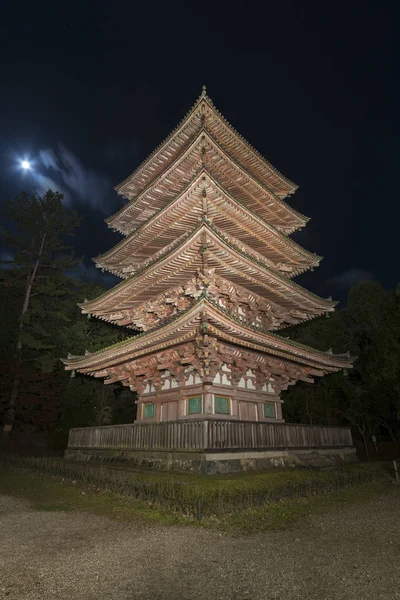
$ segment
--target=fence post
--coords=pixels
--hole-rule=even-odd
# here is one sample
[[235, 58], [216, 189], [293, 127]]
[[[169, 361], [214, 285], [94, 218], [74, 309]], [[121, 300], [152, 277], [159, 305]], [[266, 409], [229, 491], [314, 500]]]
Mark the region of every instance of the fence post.
[[203, 451], [207, 449], [209, 444], [208, 443], [208, 420], [204, 420], [203, 423], [203, 447], [202, 449]]
[[393, 464], [395, 473], [396, 482], [399, 483], [400, 483], [398, 469], [397, 465], [397, 461], [395, 460], [393, 460]]
[[201, 499], [199, 496], [197, 503], [197, 521], [200, 522], [202, 517], [201, 512]]

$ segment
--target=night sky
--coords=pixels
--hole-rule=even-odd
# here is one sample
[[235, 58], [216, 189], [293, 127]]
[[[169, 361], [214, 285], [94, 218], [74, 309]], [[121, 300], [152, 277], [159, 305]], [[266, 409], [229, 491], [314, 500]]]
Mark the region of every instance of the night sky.
[[[397, 180], [399, 155], [399, 61], [394, 2], [283, 2], [246, 4], [148, 3], [149, 9], [138, 3], [12, 3], [1, 9], [0, 30], [0, 198], [1, 202], [22, 190], [42, 192], [49, 188], [64, 192], [67, 203], [85, 217], [75, 244], [76, 253], [84, 257], [82, 268], [93, 281], [101, 275], [89, 260], [119, 242], [120, 236], [109, 230], [103, 220], [119, 208], [124, 201], [112, 188], [130, 174], [185, 116], [206, 83], [209, 96], [229, 122], [282, 173], [301, 187], [289, 202], [312, 219], [304, 231], [293, 235], [298, 243], [324, 257], [319, 268], [295, 280], [320, 295], [345, 300], [349, 286], [364, 279], [375, 279], [391, 290], [400, 281], [398, 232], [400, 212]], [[25, 157], [33, 162], [32, 173], [22, 173], [18, 162]], [[103, 276], [101, 281], [109, 286], [117, 279]]]

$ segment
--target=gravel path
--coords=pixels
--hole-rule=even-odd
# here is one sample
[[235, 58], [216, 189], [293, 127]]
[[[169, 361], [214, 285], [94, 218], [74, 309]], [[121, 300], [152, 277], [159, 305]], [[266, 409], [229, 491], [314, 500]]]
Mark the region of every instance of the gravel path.
[[237, 538], [191, 527], [142, 526], [113, 521], [89, 514], [69, 512], [42, 512], [34, 510], [27, 503], [5, 496], [0, 496], [0, 598], [11, 600], [104, 600], [171, 600], [241, 600], [252, 599], [307, 600], [400, 599], [400, 492], [394, 491], [362, 505], [354, 505], [304, 520], [296, 529]]

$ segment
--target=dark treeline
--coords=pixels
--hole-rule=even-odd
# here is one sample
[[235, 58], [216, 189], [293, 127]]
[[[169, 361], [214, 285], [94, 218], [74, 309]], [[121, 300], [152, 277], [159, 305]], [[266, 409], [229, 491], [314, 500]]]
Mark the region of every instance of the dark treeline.
[[[82, 315], [78, 303], [101, 294], [105, 289], [76, 276], [78, 260], [74, 257], [70, 238], [79, 228], [80, 217], [63, 206], [61, 194], [49, 191], [43, 198], [22, 194], [7, 204], [5, 213], [7, 228], [2, 231], [10, 260], [2, 262], [0, 273], [0, 304], [1, 316], [0, 343], [0, 421], [6, 434], [21, 432], [46, 432], [53, 446], [63, 447], [70, 427], [132, 422], [135, 417], [135, 396], [128, 389], [116, 384], [105, 387], [102, 381], [65, 371], [60, 359], [69, 353], [80, 354], [95, 351], [122, 340], [129, 335], [128, 331]], [[400, 435], [400, 292], [385, 291], [377, 282], [365, 282], [352, 287], [349, 294], [347, 306], [329, 315], [279, 333], [314, 348], [341, 353], [348, 351], [356, 358], [353, 370], [329, 375], [316, 381], [314, 385], [299, 383], [284, 392], [284, 410], [286, 421], [316, 424], [350, 425], [355, 435], [366, 444], [374, 436], [396, 442]]]
[[335, 424], [349, 424], [355, 435], [366, 444], [373, 436], [395, 442], [400, 437], [400, 286], [395, 292], [385, 290], [376, 282], [361, 282], [350, 289], [346, 307], [326, 316], [290, 329], [285, 330], [284, 334], [295, 340], [321, 350], [330, 350], [337, 354], [347, 351], [356, 358], [353, 369], [326, 376], [314, 385], [299, 383], [285, 392], [285, 413], [287, 421], [301, 421], [306, 423]]
[[134, 420], [134, 394], [120, 385], [104, 386], [102, 381], [65, 371], [61, 359], [69, 353], [84, 354], [86, 350], [92, 352], [122, 340], [127, 336], [127, 332], [98, 320], [82, 315], [77, 303], [100, 295], [106, 289], [76, 276], [78, 261], [74, 256], [70, 239], [78, 229], [80, 220], [76, 214], [64, 207], [61, 194], [49, 192], [42, 197], [21, 195], [6, 205], [4, 217], [7, 227], [2, 232], [10, 259], [2, 262], [0, 273], [0, 306], [2, 326], [0, 332], [0, 420], [4, 434], [23, 432], [48, 432], [56, 444], [64, 445], [70, 427], [130, 422]]

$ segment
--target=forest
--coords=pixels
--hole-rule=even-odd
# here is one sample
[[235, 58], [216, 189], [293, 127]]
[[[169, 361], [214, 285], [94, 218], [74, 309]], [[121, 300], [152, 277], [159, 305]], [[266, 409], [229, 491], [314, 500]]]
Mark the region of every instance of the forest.
[[[61, 359], [71, 352], [78, 355], [98, 350], [126, 338], [129, 334], [122, 329], [82, 315], [78, 304], [101, 294], [105, 289], [82, 276], [76, 268], [81, 259], [73, 254], [73, 235], [79, 235], [80, 216], [64, 207], [62, 193], [49, 191], [42, 197], [22, 193], [5, 205], [2, 234], [7, 257], [0, 265], [0, 308], [2, 316], [0, 334], [0, 423], [7, 438], [30, 440], [37, 438], [48, 448], [61, 450], [65, 446], [70, 428], [132, 422], [135, 417], [135, 394], [118, 384], [106, 386], [100, 380], [65, 371]], [[350, 289], [346, 305], [327, 315], [283, 331], [278, 334], [318, 349], [335, 353], [349, 352], [355, 359], [353, 369], [324, 377], [313, 384], [299, 383], [284, 392], [284, 415], [287, 422], [350, 426], [356, 439], [367, 448], [372, 438], [397, 444], [400, 433], [400, 286], [394, 292], [383, 289], [379, 283], [370, 281], [357, 284]]]

